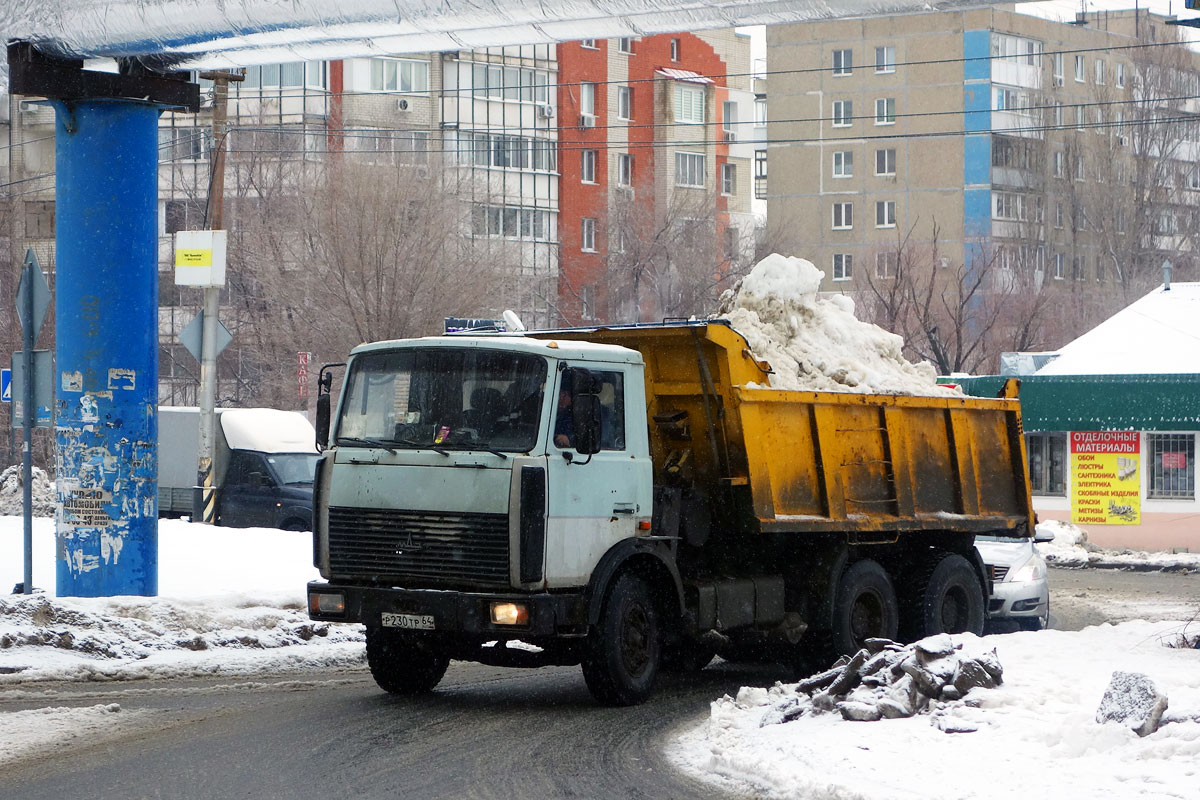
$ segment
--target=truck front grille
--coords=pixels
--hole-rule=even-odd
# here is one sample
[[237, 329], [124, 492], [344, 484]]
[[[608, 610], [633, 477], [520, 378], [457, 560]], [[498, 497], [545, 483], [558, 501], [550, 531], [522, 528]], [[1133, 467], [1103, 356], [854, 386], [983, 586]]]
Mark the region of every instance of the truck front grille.
[[505, 588], [509, 586], [509, 524], [507, 514], [455, 513], [331, 507], [329, 511], [329, 546], [331, 571], [335, 576], [362, 577], [378, 580], [404, 579], [412, 586], [471, 586]]

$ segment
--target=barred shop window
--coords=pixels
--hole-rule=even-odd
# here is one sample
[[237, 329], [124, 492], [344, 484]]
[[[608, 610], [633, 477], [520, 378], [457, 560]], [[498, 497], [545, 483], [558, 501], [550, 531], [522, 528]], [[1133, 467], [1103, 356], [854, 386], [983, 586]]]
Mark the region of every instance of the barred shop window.
[[1150, 471], [1148, 490], [1148, 498], [1177, 499], [1195, 499], [1195, 434], [1189, 433], [1148, 433], [1147, 438], [1150, 458], [1148, 467]]

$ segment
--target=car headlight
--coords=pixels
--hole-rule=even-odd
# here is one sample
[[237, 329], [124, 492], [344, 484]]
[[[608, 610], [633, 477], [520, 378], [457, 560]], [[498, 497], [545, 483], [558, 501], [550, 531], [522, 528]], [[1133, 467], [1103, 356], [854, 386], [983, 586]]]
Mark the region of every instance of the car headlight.
[[1034, 582], [1044, 580], [1046, 576], [1046, 565], [1043, 559], [1035, 556], [1028, 561], [1018, 569], [1009, 575], [1009, 581], [1014, 582]]

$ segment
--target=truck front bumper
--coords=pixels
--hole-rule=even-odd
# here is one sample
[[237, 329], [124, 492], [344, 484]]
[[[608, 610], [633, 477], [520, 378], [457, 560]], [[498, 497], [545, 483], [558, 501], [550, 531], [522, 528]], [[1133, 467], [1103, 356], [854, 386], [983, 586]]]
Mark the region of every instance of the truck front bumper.
[[[314, 581], [308, 584], [308, 604], [310, 619], [332, 622], [358, 622], [373, 628], [383, 626], [383, 614], [432, 617], [433, 632], [482, 639], [580, 637], [587, 634], [586, 603], [582, 592], [558, 593], [472, 593], [443, 590], [419, 590]], [[491, 610], [495, 603], [513, 603], [525, 606], [528, 617], [525, 625], [493, 624]]]

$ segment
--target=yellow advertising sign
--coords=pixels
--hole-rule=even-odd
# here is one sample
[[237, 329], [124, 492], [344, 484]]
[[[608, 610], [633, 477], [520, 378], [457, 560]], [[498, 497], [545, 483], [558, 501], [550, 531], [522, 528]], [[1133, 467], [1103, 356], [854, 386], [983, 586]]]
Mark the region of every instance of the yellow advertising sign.
[[1071, 432], [1070, 437], [1071, 500], [1072, 523], [1080, 524], [1140, 525], [1140, 453], [1138, 432]]
[[211, 248], [209, 249], [177, 249], [176, 254], [175, 267], [211, 267], [213, 263], [213, 252]]

